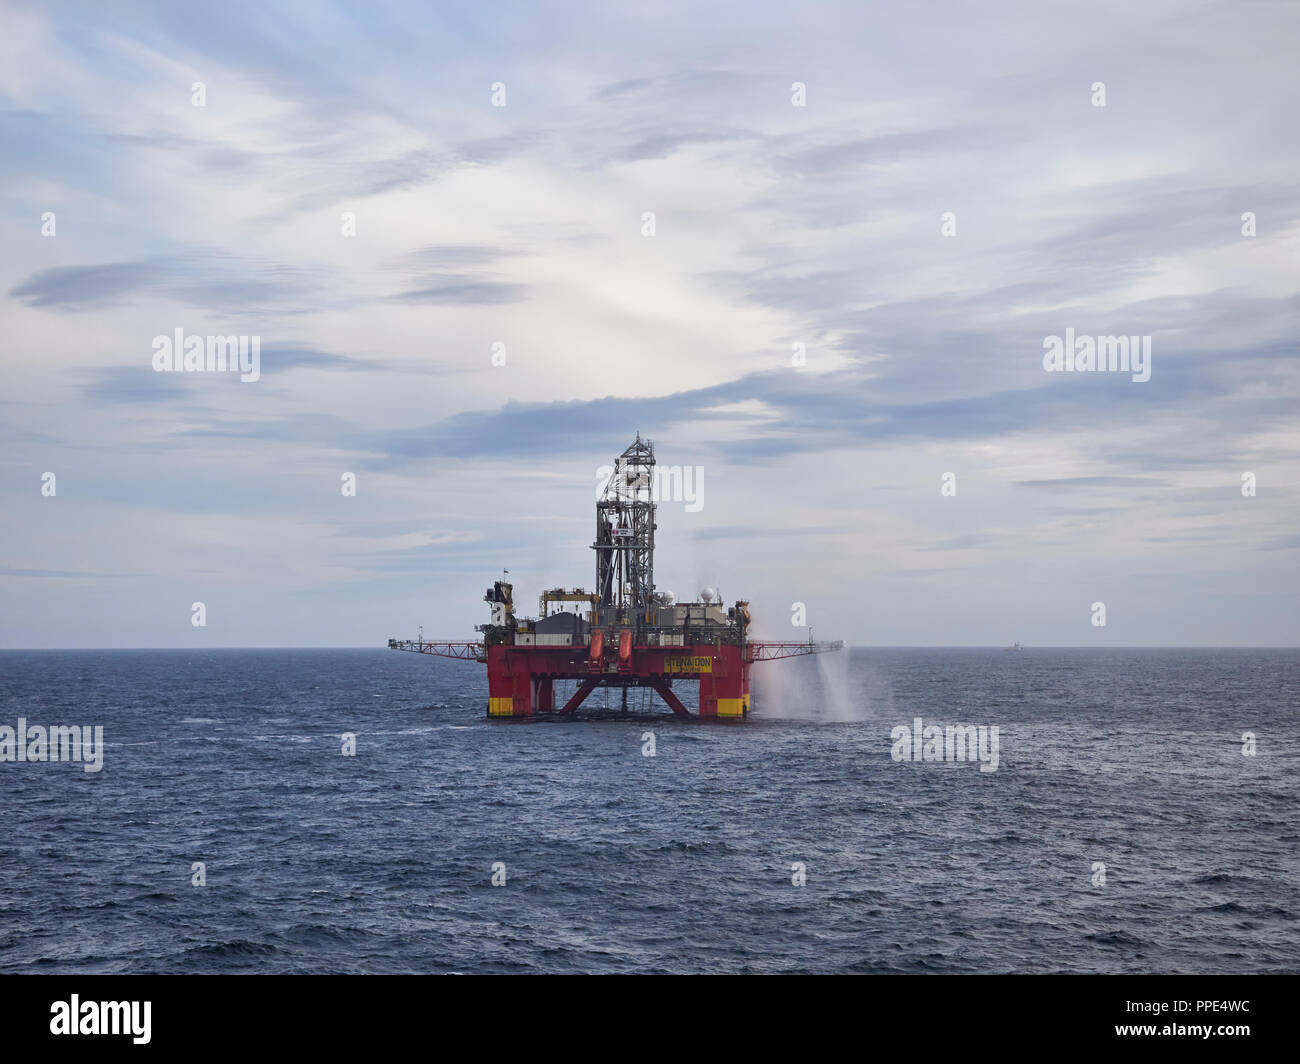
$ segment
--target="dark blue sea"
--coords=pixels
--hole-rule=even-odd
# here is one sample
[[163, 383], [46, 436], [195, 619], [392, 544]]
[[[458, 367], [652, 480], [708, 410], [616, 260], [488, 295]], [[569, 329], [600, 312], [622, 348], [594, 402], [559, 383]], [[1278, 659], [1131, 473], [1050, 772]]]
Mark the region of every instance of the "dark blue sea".
[[[837, 657], [755, 665], [753, 716], [742, 723], [682, 722], [635, 699], [630, 720], [593, 695], [591, 720], [488, 722], [482, 666], [383, 650], [0, 652], [0, 725], [103, 725], [104, 768], [88, 774], [79, 763], [0, 763], [0, 971], [67, 973], [462, 972], [1192, 972], [1297, 972], [1300, 956], [1300, 650], [1059, 650], [1030, 648], [1018, 653], [994, 649], [853, 649]], [[891, 728], [923, 723], [998, 726], [999, 764], [894, 761]], [[342, 755], [342, 733], [356, 734], [356, 756]], [[192, 886], [194, 862], [205, 864], [206, 886]], [[492, 885], [495, 863], [504, 864], [505, 885]], [[656, 757], [642, 754], [652, 731]]]

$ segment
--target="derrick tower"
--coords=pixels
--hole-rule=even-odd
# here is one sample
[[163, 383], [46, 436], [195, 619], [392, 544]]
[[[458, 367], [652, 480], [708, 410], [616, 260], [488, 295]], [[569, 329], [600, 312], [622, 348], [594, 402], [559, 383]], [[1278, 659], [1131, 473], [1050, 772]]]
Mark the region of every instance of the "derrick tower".
[[654, 592], [654, 541], [656, 509], [654, 498], [655, 459], [652, 441], [641, 439], [638, 432], [636, 439], [618, 458], [602, 489], [596, 508], [596, 536], [592, 546], [596, 553], [596, 591], [600, 605], [634, 611], [651, 606]]

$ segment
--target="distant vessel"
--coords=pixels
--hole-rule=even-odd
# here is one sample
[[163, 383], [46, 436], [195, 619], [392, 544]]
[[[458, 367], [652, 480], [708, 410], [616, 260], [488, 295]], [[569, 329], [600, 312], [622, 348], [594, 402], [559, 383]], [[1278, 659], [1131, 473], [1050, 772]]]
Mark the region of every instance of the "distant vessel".
[[1012, 646], [1004, 648], [1004, 650], [1009, 651], [1021, 651], [1023, 648], [1021, 644], [1017, 641]]

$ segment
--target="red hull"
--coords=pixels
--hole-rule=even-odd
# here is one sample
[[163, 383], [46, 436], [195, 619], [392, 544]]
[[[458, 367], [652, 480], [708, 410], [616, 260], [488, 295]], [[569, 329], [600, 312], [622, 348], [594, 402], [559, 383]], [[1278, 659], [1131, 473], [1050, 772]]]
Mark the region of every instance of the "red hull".
[[592, 646], [541, 646], [493, 645], [486, 648], [489, 688], [488, 715], [495, 717], [524, 717], [555, 712], [555, 680], [580, 680], [578, 691], [558, 712], [573, 713], [595, 686], [643, 686], [655, 689], [677, 715], [688, 715], [666, 681], [684, 679], [699, 680], [699, 717], [743, 718], [748, 712], [750, 703], [749, 664], [744, 647], [730, 643], [687, 646], [634, 646], [629, 639], [620, 639], [618, 647], [605, 647], [601, 639]]

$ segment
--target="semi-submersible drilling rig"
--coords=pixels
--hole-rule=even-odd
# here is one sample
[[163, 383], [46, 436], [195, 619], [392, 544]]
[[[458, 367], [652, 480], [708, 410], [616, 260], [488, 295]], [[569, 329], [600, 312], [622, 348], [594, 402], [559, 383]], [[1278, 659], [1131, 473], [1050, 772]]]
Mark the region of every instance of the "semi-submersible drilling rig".
[[638, 437], [617, 460], [596, 505], [596, 590], [554, 588], [541, 594], [537, 619], [515, 616], [512, 583], [496, 580], [483, 597], [492, 610], [490, 622], [475, 627], [483, 636], [480, 642], [388, 640], [389, 648], [482, 662], [488, 667], [488, 716], [521, 717], [556, 713], [556, 681], [577, 680], [577, 689], [557, 712], [572, 715], [597, 687], [620, 688], [622, 709], [626, 710], [628, 688], [652, 688], [679, 717], [691, 714], [672, 689], [673, 680], [698, 680], [698, 715], [703, 718], [741, 718], [750, 712], [750, 667], [753, 662], [840, 649], [844, 643], [760, 643], [747, 638], [751, 618], [746, 600], [726, 607], [713, 589], [702, 590], [698, 602], [677, 603], [671, 592], [657, 592], [654, 584], [655, 460], [652, 442]]

